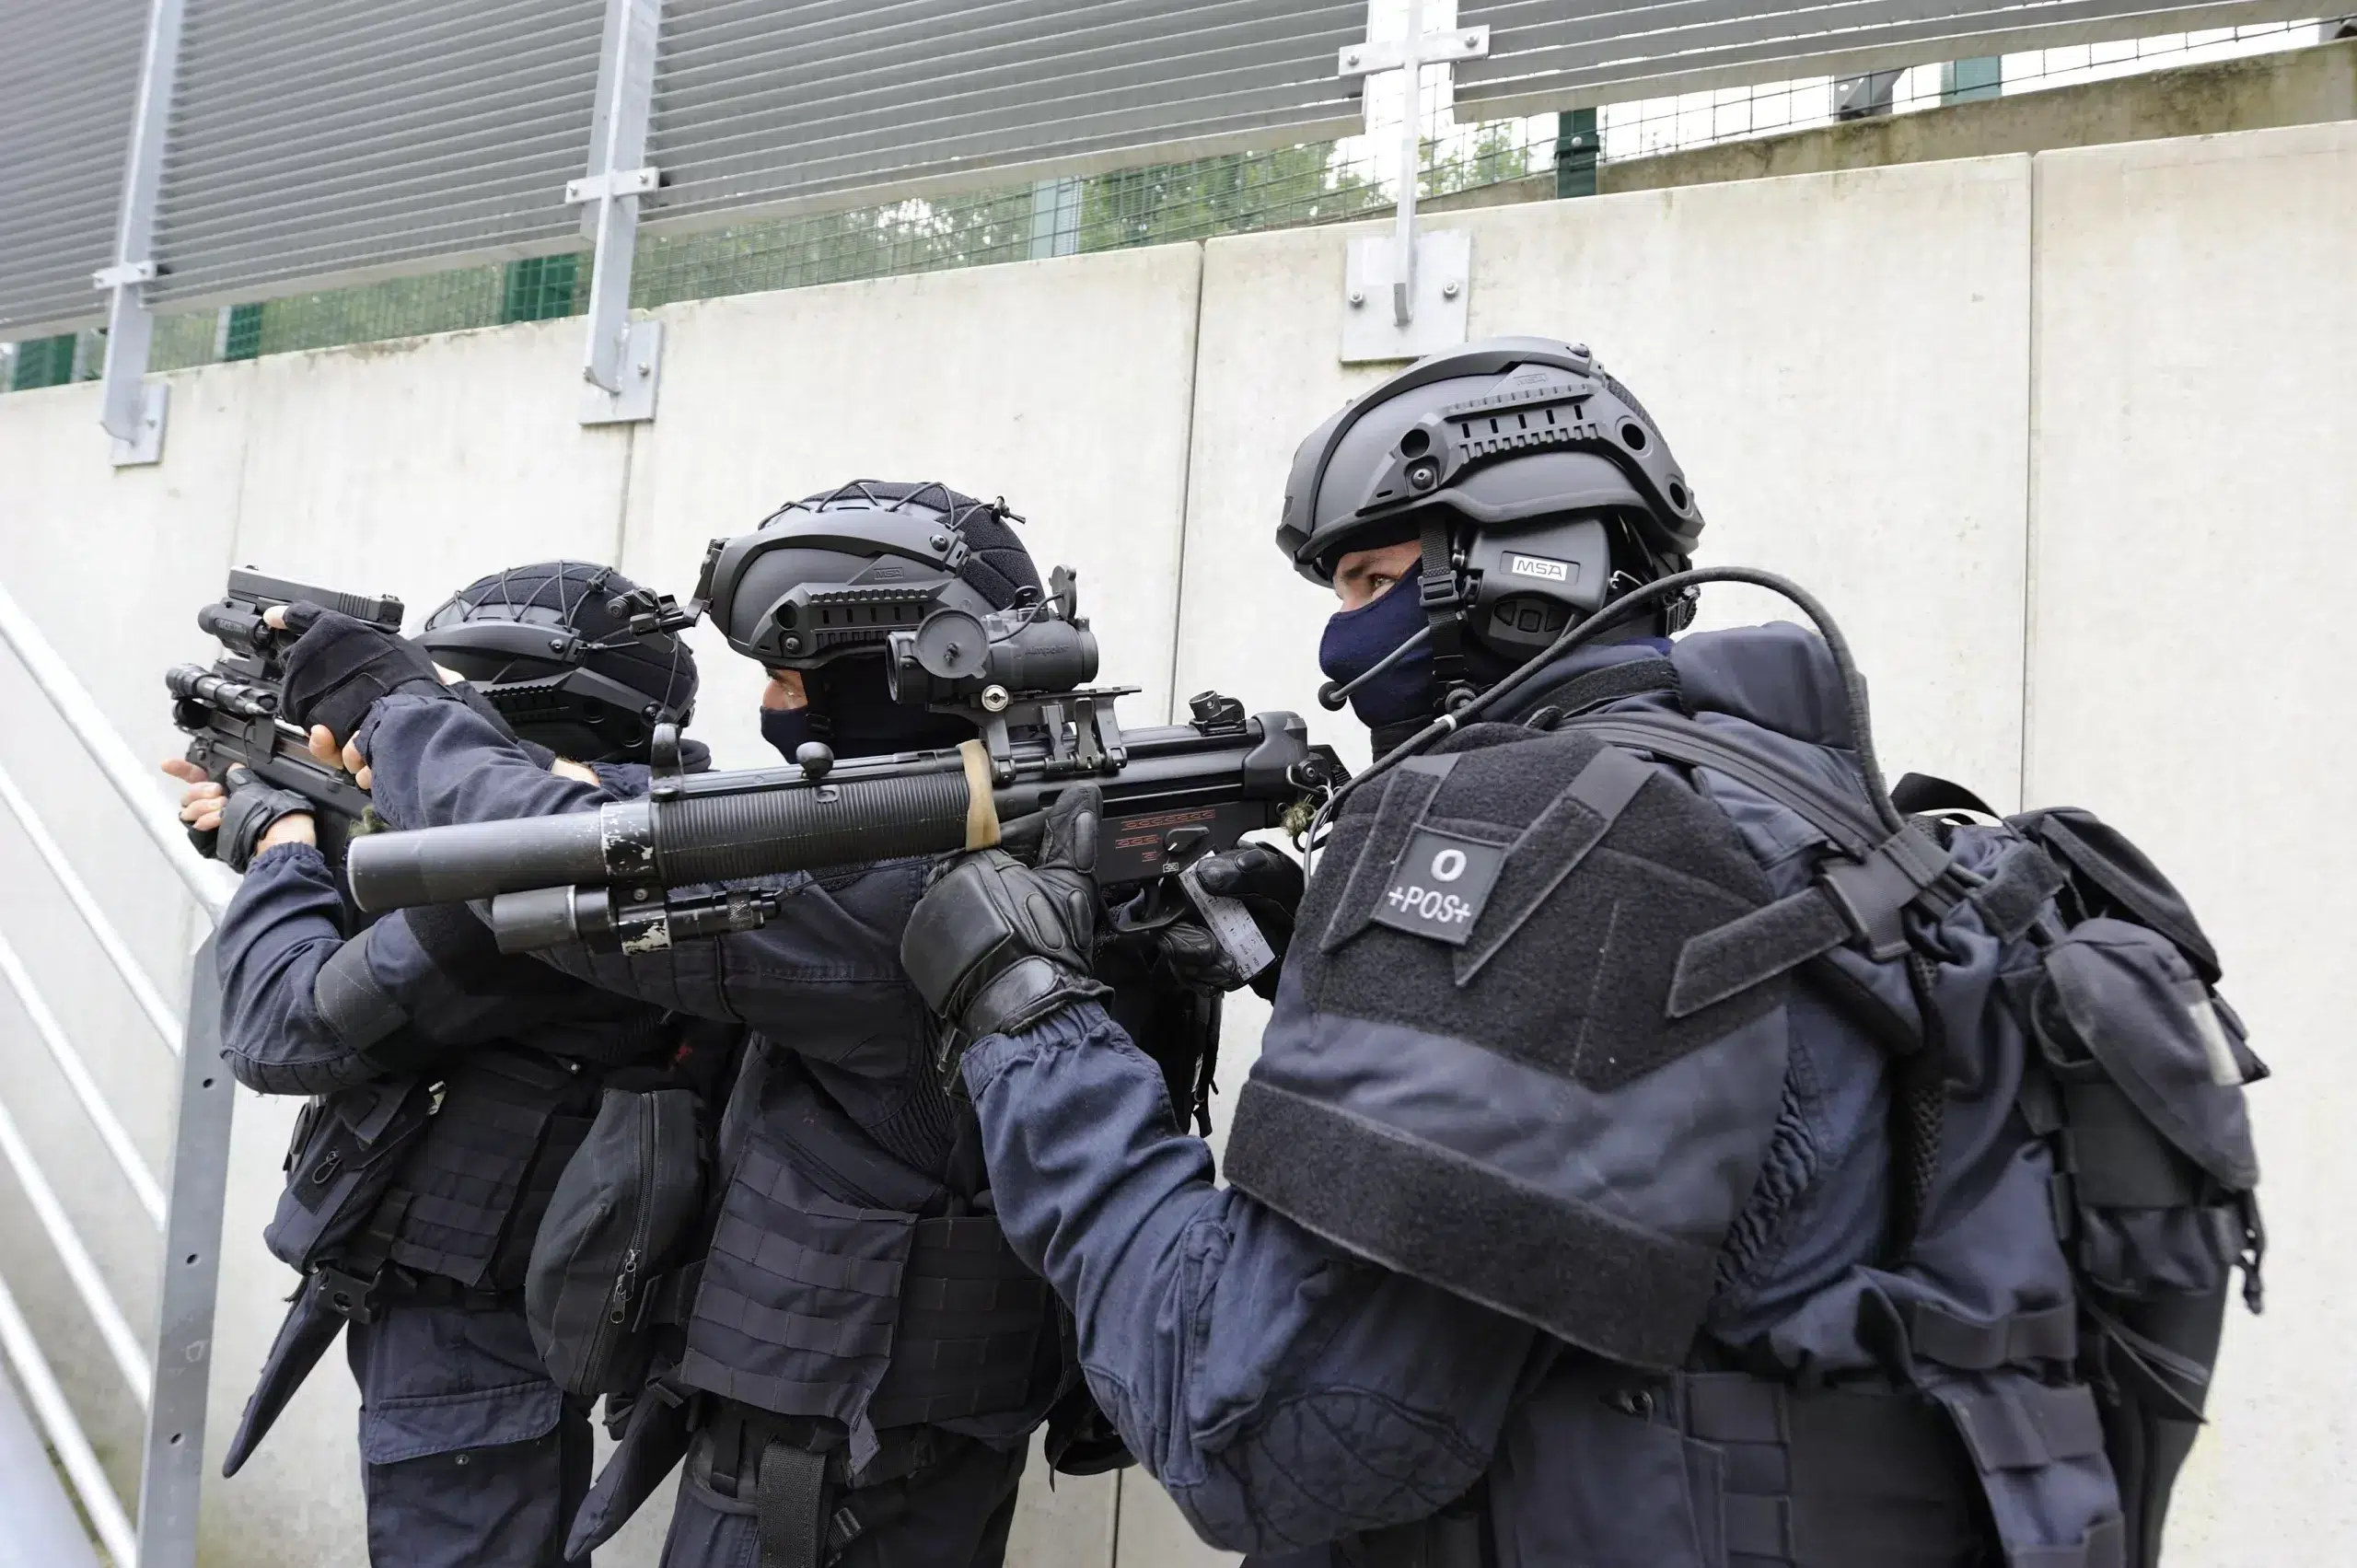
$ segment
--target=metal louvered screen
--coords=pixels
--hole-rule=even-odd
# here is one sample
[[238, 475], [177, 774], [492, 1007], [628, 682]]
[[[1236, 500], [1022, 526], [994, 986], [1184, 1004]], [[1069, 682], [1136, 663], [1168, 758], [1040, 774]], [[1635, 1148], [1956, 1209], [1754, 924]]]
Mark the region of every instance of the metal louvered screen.
[[112, 262], [116, 219], [148, 16], [147, 0], [0, 0], [0, 339], [37, 337], [98, 322], [105, 314], [106, 298], [93, 287], [90, 274]]
[[1488, 114], [1523, 113], [1678, 92], [2065, 45], [2314, 16], [2316, 0], [2229, 0], [2190, 6], [2151, 0], [1852, 0], [1836, 4], [1747, 0], [1460, 0], [1459, 23], [1492, 27], [1490, 55], [1457, 67], [1457, 98]]
[[999, 181], [1290, 143], [1357, 127], [1361, 112], [1355, 86], [1336, 76], [1337, 51], [1367, 36], [1365, 0], [1306, 5], [1280, 0], [1104, 0], [1100, 3], [821, 0], [788, 6], [749, 0], [668, 0], [664, 11], [648, 160], [665, 170], [666, 187], [642, 207], [649, 226], [690, 226], [757, 210], [854, 204], [863, 192], [940, 190], [972, 178]]
[[447, 264], [454, 258], [527, 254], [578, 245], [576, 211], [563, 203], [563, 186], [586, 167], [605, 5], [596, 0], [190, 0], [163, 178], [157, 258], [163, 273], [147, 296], [157, 306], [226, 302]]

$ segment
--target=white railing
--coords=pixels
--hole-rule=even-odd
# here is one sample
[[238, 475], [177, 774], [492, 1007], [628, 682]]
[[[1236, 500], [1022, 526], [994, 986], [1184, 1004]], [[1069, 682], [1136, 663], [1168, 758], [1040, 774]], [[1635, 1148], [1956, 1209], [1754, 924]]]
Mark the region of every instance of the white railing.
[[[161, 1283], [155, 1326], [145, 1339], [134, 1333], [4, 1100], [0, 1100], [0, 1151], [146, 1421], [135, 1519], [114, 1491], [29, 1324], [0, 1272], [0, 1346], [47, 1441], [115, 1568], [192, 1568], [232, 1098], [217, 1040], [217, 1004], [209, 938], [193, 959], [187, 1007], [176, 1016], [15, 780], [0, 768], [0, 798], [181, 1069], [170, 1168], [162, 1181], [152, 1172], [14, 947], [0, 934], [0, 972], [160, 1238]], [[228, 896], [222, 872], [196, 853], [135, 755], [107, 723], [95, 701], [6, 590], [0, 588], [0, 635], [210, 919], [216, 922]], [[0, 1474], [0, 1503], [52, 1481], [47, 1475]], [[8, 1544], [13, 1509], [0, 1506], [0, 1549]]]

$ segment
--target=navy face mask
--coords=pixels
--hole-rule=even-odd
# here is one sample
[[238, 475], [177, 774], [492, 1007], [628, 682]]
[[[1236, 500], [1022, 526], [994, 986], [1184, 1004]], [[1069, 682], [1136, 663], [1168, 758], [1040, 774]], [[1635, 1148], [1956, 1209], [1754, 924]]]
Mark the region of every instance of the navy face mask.
[[[1356, 610], [1338, 611], [1329, 618], [1319, 648], [1319, 666], [1328, 678], [1345, 682], [1364, 673], [1426, 625], [1413, 578], [1401, 580], [1372, 602]], [[1350, 695], [1350, 703], [1360, 720], [1372, 729], [1431, 716], [1434, 704], [1432, 653], [1428, 645], [1418, 648]]]
[[761, 729], [763, 738], [774, 747], [787, 762], [795, 761], [796, 749], [802, 745], [815, 738], [810, 710], [807, 707], [795, 709], [772, 709], [764, 707], [760, 714]]
[[956, 717], [902, 705], [890, 699], [881, 658], [853, 657], [804, 675], [811, 705], [791, 710], [762, 709], [761, 718], [762, 737], [791, 762], [799, 745], [822, 739], [840, 759], [953, 748], [976, 733], [973, 726]]

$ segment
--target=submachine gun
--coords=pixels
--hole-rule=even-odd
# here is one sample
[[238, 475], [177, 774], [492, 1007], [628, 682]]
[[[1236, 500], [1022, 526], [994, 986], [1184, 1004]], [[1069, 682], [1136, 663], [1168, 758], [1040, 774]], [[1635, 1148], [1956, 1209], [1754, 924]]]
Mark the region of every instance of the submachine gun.
[[406, 611], [399, 598], [352, 595], [238, 569], [230, 571], [224, 597], [199, 609], [197, 625], [219, 643], [223, 651], [211, 668], [188, 662], [168, 669], [164, 681], [174, 703], [174, 724], [192, 738], [185, 756], [216, 783], [226, 783], [231, 767], [242, 767], [264, 784], [300, 795], [313, 803], [317, 845], [331, 865], [344, 862], [351, 839], [368, 830], [370, 798], [345, 772], [319, 762], [308, 750], [306, 733], [282, 715], [283, 655], [296, 634], [267, 625], [264, 612], [301, 599], [343, 613], [398, 636]]
[[[658, 729], [650, 794], [577, 814], [374, 834], [353, 844], [347, 871], [355, 904], [371, 914], [424, 904], [488, 900], [498, 945], [511, 953], [576, 940], [609, 950], [656, 952], [681, 939], [756, 927], [776, 910], [776, 891], [704, 887], [737, 878], [993, 846], [1074, 784], [1094, 780], [1105, 795], [1095, 877], [1101, 888], [1178, 880], [1204, 854], [1234, 846], [1247, 831], [1298, 823], [1348, 775], [1330, 748], [1309, 745], [1302, 719], [1287, 712], [1248, 716], [1240, 702], [1211, 691], [1191, 698], [1190, 723], [1123, 731], [1113, 703], [1136, 689], [1086, 689], [1098, 668], [1097, 643], [1077, 610], [1073, 574], [1058, 567], [1048, 596], [985, 615], [943, 605], [886, 640], [887, 680], [894, 702], [967, 717], [981, 734], [953, 749], [837, 761], [824, 744], [803, 745], [795, 766], [686, 775], [678, 769], [676, 730]], [[1241, 958], [1259, 938], [1242, 907], [1188, 888], [1225, 946]], [[807, 610], [853, 612], [877, 588], [848, 587], [819, 596], [846, 602]]]

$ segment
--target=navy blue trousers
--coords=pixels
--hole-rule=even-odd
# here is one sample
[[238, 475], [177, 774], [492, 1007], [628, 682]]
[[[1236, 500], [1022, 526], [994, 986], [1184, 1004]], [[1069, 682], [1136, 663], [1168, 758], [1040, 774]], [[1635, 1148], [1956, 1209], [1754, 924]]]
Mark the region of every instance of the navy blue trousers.
[[568, 1527], [589, 1485], [594, 1457], [587, 1403], [566, 1397], [543, 1371], [522, 1312], [396, 1302], [347, 1332], [347, 1355], [363, 1400], [360, 1426], [370, 1562], [380, 1568], [560, 1568]]
[[[908, 1480], [880, 1488], [896, 1492], [889, 1507], [868, 1510], [872, 1520], [832, 1562], [830, 1568], [1001, 1568], [1028, 1449], [998, 1450], [974, 1439], [935, 1434], [939, 1445], [935, 1461]], [[712, 1469], [707, 1456], [692, 1451], [685, 1466], [661, 1568], [754, 1568], [761, 1562], [759, 1530], [752, 1497], [725, 1497], [704, 1479]], [[860, 1492], [832, 1498], [831, 1502], [862, 1513]]]

